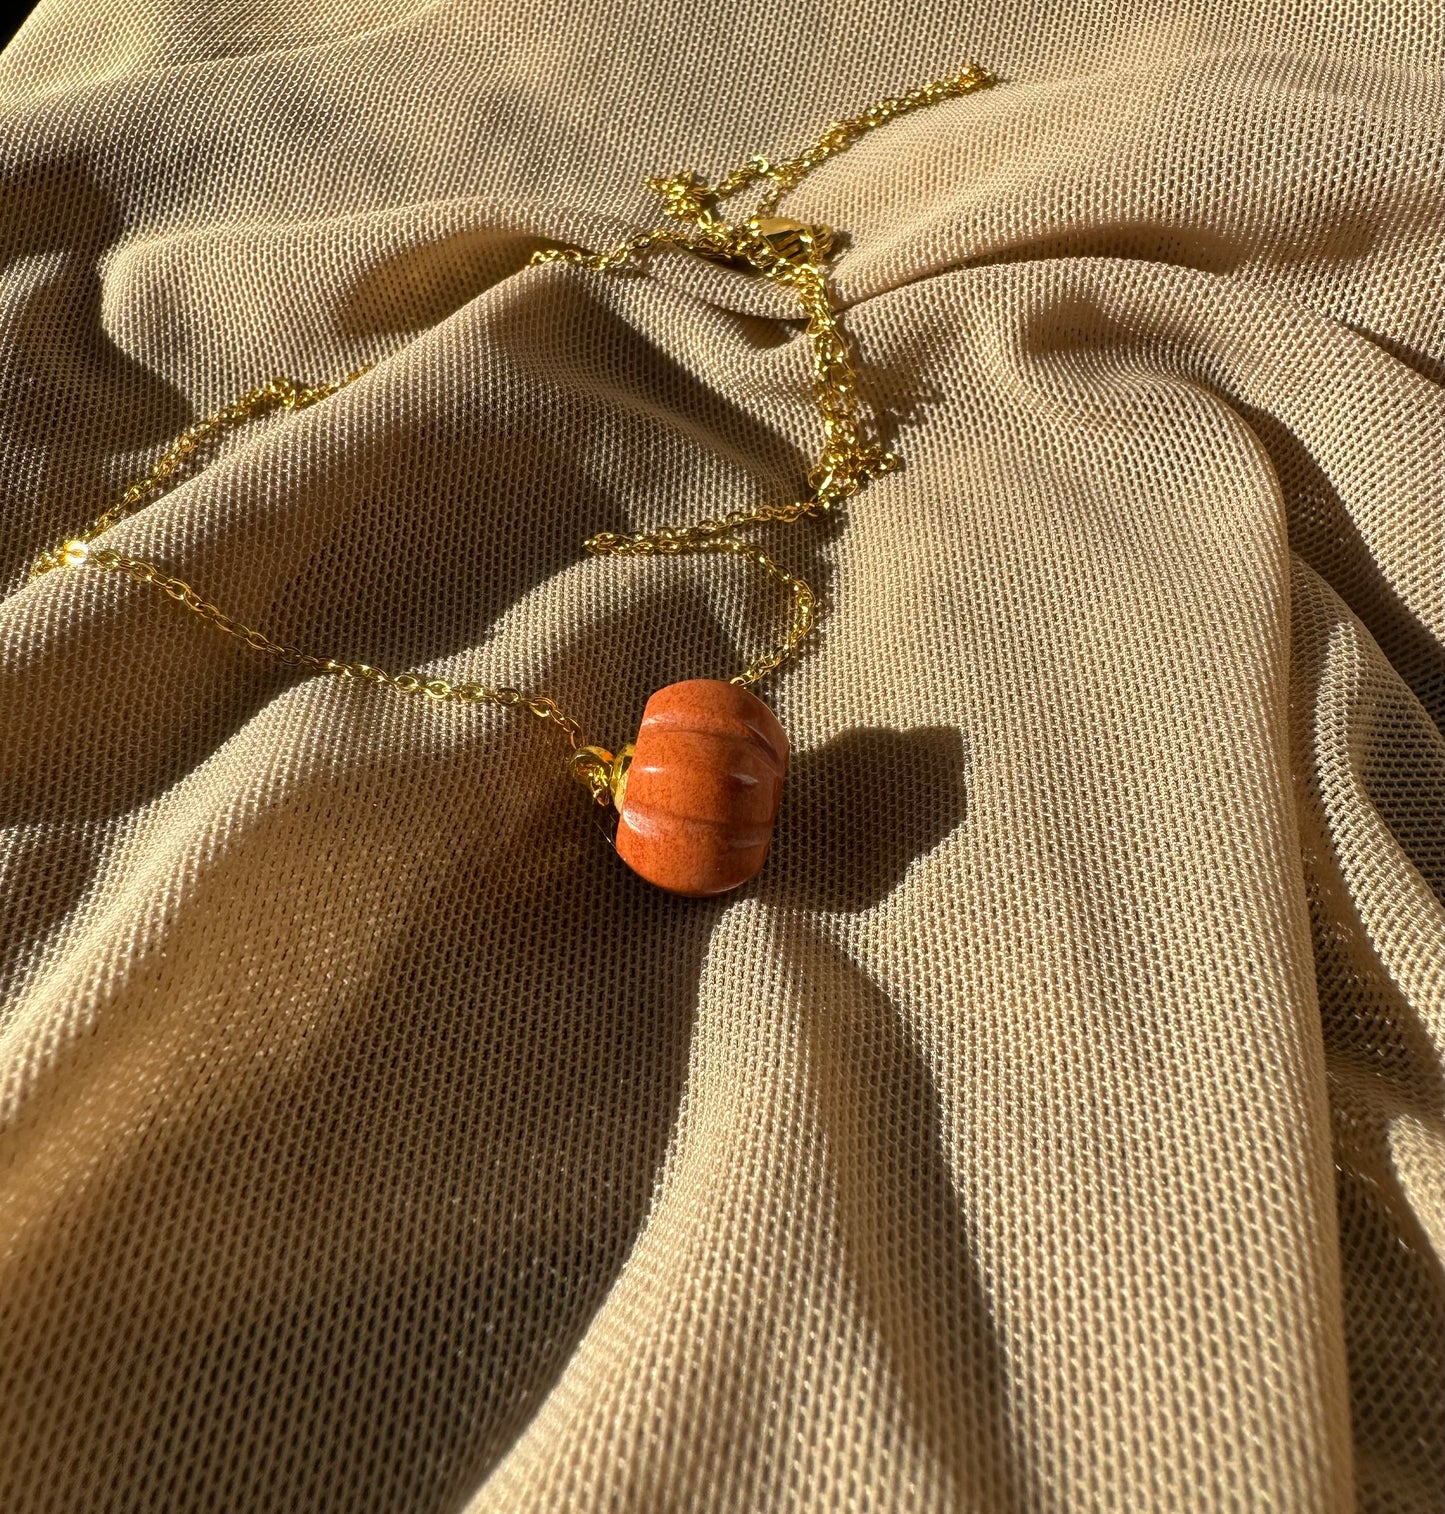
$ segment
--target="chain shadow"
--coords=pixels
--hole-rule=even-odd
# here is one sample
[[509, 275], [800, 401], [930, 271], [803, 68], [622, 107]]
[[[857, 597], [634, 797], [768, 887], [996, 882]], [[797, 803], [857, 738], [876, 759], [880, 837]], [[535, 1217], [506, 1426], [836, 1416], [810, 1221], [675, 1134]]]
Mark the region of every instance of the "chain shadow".
[[[264, 571], [270, 547], [242, 518], [221, 541], [201, 545], [194, 579], [204, 593], [244, 620], [293, 645], [396, 668], [426, 665], [476, 646], [510, 608], [581, 559], [584, 538], [601, 529], [628, 530], [677, 518], [675, 477], [696, 468], [699, 439], [758, 498], [782, 498], [806, 466], [787, 439], [703, 382], [641, 332], [597, 305], [579, 280], [514, 297], [485, 330], [490, 346], [512, 365], [498, 384], [505, 404], [467, 396], [436, 412], [399, 413], [383, 389], [375, 401], [387, 421], [354, 450], [317, 448], [305, 473], [284, 475], [280, 501], [273, 474], [284, 470], [291, 450], [274, 445], [274, 463], [246, 474], [246, 487], [275, 530], [308, 534], [289, 557], [302, 565], [283, 579]], [[107, 580], [121, 606], [101, 611], [110, 658], [76, 658], [73, 644], [35, 646], [29, 676], [65, 682], [67, 719], [56, 725], [45, 701], [14, 702], [6, 712], [18, 756], [3, 807], [32, 817], [50, 807], [74, 820], [117, 817], [165, 792], [271, 699], [303, 677], [193, 624], [159, 596], [118, 580]], [[789, 537], [789, 561], [812, 582], [827, 583], [819, 533], [802, 524]], [[622, 483], [613, 483], [577, 439], [601, 433], [607, 454], [647, 459]], [[125, 721], [111, 720], [120, 692], [113, 669], [127, 657], [152, 673], [124, 687]], [[684, 559], [697, 581], [722, 582], [715, 558]], [[58, 581], [53, 591], [101, 597], [101, 585]], [[93, 730], [110, 724], [114, 737], [102, 760], [94, 753]], [[168, 498], [179, 513], [187, 510], [186, 488], [208, 487], [205, 473]], [[131, 735], [143, 738], [147, 761], [125, 760]], [[410, 522], [397, 519], [397, 494], [416, 501]], [[571, 388], [575, 356], [584, 350], [592, 365]], [[656, 460], [667, 450], [677, 455], [671, 480]], [[564, 333], [572, 350], [549, 351], [549, 340]], [[82, 776], [71, 788], [56, 780], [68, 772]]]
[[[257, 1498], [317, 1509], [454, 1508], [482, 1482], [553, 1389], [637, 1242], [683, 1098], [703, 955], [727, 901], [693, 902], [660, 893], [626, 871], [585, 820], [586, 800], [556, 765], [537, 769], [533, 723], [501, 722], [481, 744], [439, 762], [434, 748], [407, 747], [401, 770], [370, 763], [308, 773], [288, 800], [269, 854], [236, 860], [248, 893], [274, 868], [283, 902], [357, 886], [335, 876], [335, 809], [369, 817], [365, 858], [407, 855], [425, 885], [390, 925], [347, 915], [342, 950], [357, 959], [310, 1021], [303, 1057], [267, 1057], [267, 1074], [232, 1088], [216, 1129], [202, 1116], [157, 1121], [121, 1162], [60, 1257], [118, 1246], [151, 1258], [127, 1295], [125, 1338], [192, 1342], [137, 1394], [123, 1372], [87, 1387], [56, 1381], [51, 1404], [128, 1423], [126, 1461], [110, 1469], [121, 1505], [163, 1443], [177, 1510], [241, 1502], [199, 1421], [225, 1364]], [[966, 750], [957, 731], [848, 731], [795, 760], [792, 799], [764, 895], [783, 912], [868, 909], [896, 888], [911, 864], [954, 830], [965, 814]], [[900, 1191], [884, 1200], [887, 1225], [909, 1214], [929, 1262], [969, 1296], [968, 1244], [939, 1163], [937, 1099], [895, 1013], [834, 963], [853, 1034], [884, 1056], [895, 1087], [879, 1091], [920, 1144], [890, 1157], [870, 1128], [856, 1160]], [[906, 1320], [874, 1297], [900, 1363], [915, 1360], [917, 1330], [941, 1332], [917, 1401], [956, 1394], [960, 1384], [994, 1380], [977, 1307], [965, 1303], [961, 1320]], [[548, 671], [552, 686], [573, 690], [609, 670], [636, 707], [670, 656], [628, 643], [624, 616], [597, 622]], [[230, 1024], [257, 1027], [291, 970], [282, 957], [235, 986]], [[858, 827], [837, 823], [849, 796], [895, 790], [907, 801]], [[367, 1483], [347, 1449], [360, 1423], [380, 1446], [385, 1481]], [[693, 605], [706, 654], [727, 656], [731, 638], [699, 596]], [[156, 1204], [167, 1204], [179, 1233], [207, 1243], [147, 1247]], [[286, 1420], [307, 1425], [308, 1455], [280, 1463]], [[264, 1130], [239, 1163], [199, 1160], [204, 1151], [235, 1152], [235, 1130]], [[80, 1460], [56, 1473], [78, 1491], [97, 1471]], [[54, 1352], [26, 1347], [85, 1372], [86, 1352]], [[802, 925], [799, 949], [816, 968], [821, 948]], [[264, 1397], [274, 1371], [288, 1383], [284, 1405]], [[344, 1330], [348, 1371], [334, 1371], [335, 1331]], [[498, 806], [495, 773], [521, 774]], [[193, 902], [187, 929], [205, 931], [205, 904]], [[831, 1071], [825, 1105], [849, 1098]], [[327, 1265], [294, 1269], [320, 1243]], [[38, 1330], [55, 1329], [42, 1308], [25, 1306]], [[175, 1214], [175, 1173], [184, 1171], [184, 1211]], [[101, 1036], [83, 1054], [105, 1059]]]
[[[474, 1412], [471, 1441], [441, 1507], [481, 1485], [552, 1391], [616, 1280], [642, 1229], [683, 1096], [703, 956], [728, 901], [684, 900], [660, 893], [628, 872], [555, 793], [528, 816], [530, 837], [552, 860], [515, 869], [500, 898], [476, 908], [500, 920], [528, 922], [526, 929], [482, 933], [458, 1005], [488, 1002], [487, 984], [502, 979], [515, 986], [505, 1019], [512, 1032], [468, 1018], [476, 1058], [504, 1057], [471, 1092], [469, 1122], [499, 1143], [485, 1209], [510, 1218], [518, 1233], [487, 1236], [470, 1264], [456, 1258], [443, 1272], [469, 1285], [446, 1316], [483, 1316], [467, 1358], [468, 1378], [449, 1389]], [[888, 897], [912, 864], [953, 832], [966, 811], [966, 748], [957, 730], [852, 730], [797, 758], [788, 777], [793, 797], [759, 895], [796, 917], [809, 910], [860, 911]], [[927, 1402], [956, 1403], [964, 1385], [947, 1374], [966, 1371], [966, 1386], [997, 1380], [999, 1370], [969, 1273], [967, 1244], [939, 1151], [938, 1108], [924, 1061], [906, 1044], [897, 1011], [872, 996], [857, 1023], [888, 1043], [895, 1085], [877, 1097], [899, 1097], [904, 1120], [923, 1135], [917, 1150], [872, 1172], [901, 1187], [889, 1213], [913, 1215], [915, 1232], [964, 1300], [957, 1320], [924, 1320], [923, 1333], [944, 1344], [920, 1382], [899, 1333], [910, 1328], [864, 1278], [866, 1295], [930, 1426], [935, 1450], [957, 1475], [958, 1446]], [[903, 798], [858, 827], [836, 823], [849, 795], [890, 789]], [[998, 1488], [1009, 1482], [1005, 1453], [974, 1445]], [[586, 928], [578, 935], [577, 899], [587, 900]], [[882, 1148], [870, 1145], [861, 1160], [874, 1170]], [[407, 1023], [399, 1004], [384, 1016], [389, 1025]], [[451, 1416], [438, 1404], [428, 1418], [444, 1425]], [[981, 1409], [975, 1429], [997, 1422]], [[865, 980], [852, 968], [847, 993]], [[495, 877], [477, 882], [492, 893]]]
[[[477, 1058], [505, 1057], [471, 1093], [473, 1128], [489, 1131], [502, 1148], [485, 1202], [489, 1212], [510, 1217], [520, 1233], [486, 1237], [473, 1263], [447, 1266], [446, 1276], [473, 1279], [464, 1310], [482, 1314], [465, 1382], [451, 1388], [474, 1412], [473, 1437], [447, 1497], [458, 1501], [484, 1481], [552, 1391], [637, 1242], [683, 1096], [703, 956], [728, 901], [684, 900], [660, 893], [628, 872], [553, 794], [528, 816], [530, 836], [552, 859], [519, 867], [484, 913], [528, 927], [481, 935], [459, 1004], [487, 1002], [485, 984], [503, 978], [514, 987], [505, 1023], [527, 1029], [498, 1037], [498, 1024], [469, 1020]], [[966, 750], [959, 732], [931, 727], [920, 731], [852, 730], [797, 758], [788, 780], [794, 798], [761, 895], [787, 912], [865, 910], [893, 892], [911, 865], [960, 825], [966, 809]], [[905, 1120], [932, 1133], [904, 1163], [884, 1163], [884, 1180], [903, 1185], [894, 1207], [931, 1233], [925, 1250], [970, 1299], [966, 1239], [940, 1163], [937, 1101], [922, 1059], [906, 1048], [896, 1010], [886, 1007], [894, 1026], [874, 1029], [888, 1040]], [[944, 1359], [917, 1388], [920, 1413], [935, 1393], [954, 1403], [961, 1388], [947, 1373], [966, 1370], [970, 1387], [999, 1376], [979, 1304], [964, 1304], [962, 1317], [937, 1333], [931, 1318], [922, 1331], [944, 1343]], [[835, 823], [848, 795], [891, 788], [902, 801], [859, 828]], [[982, 1447], [996, 1486], [1007, 1486], [1006, 1456]], [[879, 1322], [904, 1363], [897, 1312]], [[934, 1448], [951, 1466], [958, 1454], [941, 1425]], [[586, 928], [578, 935], [577, 899], [587, 900]], [[568, 1118], [537, 1119], [546, 1109], [573, 1112]], [[387, 1023], [406, 1024], [405, 1010], [386, 1014]], [[875, 996], [864, 1019], [883, 1019]], [[429, 1418], [445, 1424], [450, 1416], [438, 1405]]]
[[[239, 525], [194, 576], [204, 593], [286, 642], [396, 668], [425, 665], [475, 646], [513, 605], [578, 561], [587, 534], [671, 518], [676, 511], [655, 460], [661, 447], [677, 453], [676, 471], [697, 467], [697, 441], [752, 480], [757, 497], [782, 497], [805, 466], [787, 439], [702, 381], [652, 339], [600, 303], [584, 279], [511, 298], [486, 330], [490, 345], [513, 364], [504, 405], [458, 403], [438, 414], [387, 407], [388, 423], [354, 453], [319, 448], [310, 469], [286, 475], [284, 513], [291, 521], [324, 521], [296, 573], [278, 582], [259, 574], [247, 554], [266, 551]], [[28, 676], [36, 685], [64, 682], [66, 701], [7, 699], [2, 720], [11, 753], [0, 798], [0, 819], [21, 819], [36, 829], [12, 862], [17, 917], [6, 939], [11, 965], [29, 959], [79, 902], [95, 866], [80, 838], [95, 824], [129, 814], [169, 792], [270, 702], [305, 677], [220, 637], [154, 593], [119, 579], [56, 582], [48, 591], [84, 596], [92, 607], [79, 623], [106, 640], [107, 656], [77, 656], [73, 638], [56, 636], [31, 648]], [[655, 638], [624, 637], [638, 654], [625, 677], [595, 671], [582, 688], [607, 690], [606, 716], [624, 725], [631, 716], [639, 671], [664, 684], [687, 671], [724, 676], [741, 663], [736, 646], [709, 645], [708, 612], [694, 586], [727, 592], [731, 562], [691, 556], [656, 568], [678, 606], [694, 605], [699, 629], [688, 658], [663, 667]], [[599, 406], [624, 455], [654, 459], [625, 496], [571, 440], [596, 427]], [[788, 562], [826, 593], [825, 532], [806, 522], [788, 534]], [[755, 583], [743, 590], [761, 644], [772, 638], [779, 606]], [[422, 505], [416, 530], [401, 529], [391, 502], [401, 490]], [[559, 387], [585, 352], [580, 388]], [[255, 473], [257, 500], [274, 492], [268, 473]], [[118, 682], [116, 666], [147, 670], [141, 678]], [[275, 471], [284, 469], [292, 449], [275, 446]], [[338, 584], [366, 585], [365, 592], [338, 593]], [[228, 571], [251, 591], [226, 587]], [[267, 519], [284, 512], [267, 497]]]

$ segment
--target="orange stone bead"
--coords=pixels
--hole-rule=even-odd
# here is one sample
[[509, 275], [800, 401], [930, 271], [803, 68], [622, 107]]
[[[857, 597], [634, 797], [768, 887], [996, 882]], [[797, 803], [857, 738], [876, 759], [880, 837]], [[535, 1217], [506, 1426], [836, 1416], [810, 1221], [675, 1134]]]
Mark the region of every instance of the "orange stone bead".
[[625, 862], [644, 879], [668, 891], [693, 896], [711, 896], [735, 888], [758, 874], [768, 854], [788, 761], [788, 739], [772, 711], [746, 688], [719, 680], [701, 679], [678, 682], [653, 694], [646, 705], [619, 806], [616, 849]]

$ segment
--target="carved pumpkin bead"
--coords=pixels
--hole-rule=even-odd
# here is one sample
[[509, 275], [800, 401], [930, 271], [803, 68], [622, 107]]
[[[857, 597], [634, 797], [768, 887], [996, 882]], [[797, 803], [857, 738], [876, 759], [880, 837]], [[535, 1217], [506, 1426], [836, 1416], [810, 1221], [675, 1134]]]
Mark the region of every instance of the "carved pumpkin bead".
[[746, 688], [719, 680], [699, 679], [675, 683], [653, 694], [646, 705], [630, 763], [619, 786], [616, 851], [641, 877], [668, 891], [694, 896], [718, 895], [755, 877], [768, 855], [788, 761], [787, 737], [772, 711]]

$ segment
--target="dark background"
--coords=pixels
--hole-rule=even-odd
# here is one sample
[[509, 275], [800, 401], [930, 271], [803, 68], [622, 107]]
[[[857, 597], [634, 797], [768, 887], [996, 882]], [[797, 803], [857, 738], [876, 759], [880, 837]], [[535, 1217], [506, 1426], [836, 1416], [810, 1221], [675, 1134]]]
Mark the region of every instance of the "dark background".
[[0, 47], [6, 45], [32, 9], [33, 5], [23, 5], [12, 13], [12, 19], [0, 19]]

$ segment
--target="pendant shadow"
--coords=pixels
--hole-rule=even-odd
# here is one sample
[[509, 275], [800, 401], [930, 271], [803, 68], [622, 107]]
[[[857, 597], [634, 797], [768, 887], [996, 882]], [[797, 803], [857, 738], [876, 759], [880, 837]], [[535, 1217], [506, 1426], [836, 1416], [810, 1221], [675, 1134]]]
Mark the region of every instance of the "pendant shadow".
[[[517, 602], [582, 559], [584, 538], [601, 528], [627, 530], [673, 518], [675, 479], [722, 465], [745, 497], [785, 498], [807, 466], [788, 440], [707, 384], [604, 302], [585, 279], [522, 290], [491, 318], [484, 335], [510, 373], [502, 404], [453, 401], [409, 410], [377, 399], [386, 422], [366, 433], [356, 450], [317, 449], [303, 472], [286, 471], [281, 483], [224, 458], [211, 465], [232, 482], [243, 476], [270, 525], [331, 519], [296, 572], [279, 581], [264, 570], [270, 544], [241, 520], [201, 548], [205, 560], [188, 577], [225, 608], [289, 643], [398, 669], [426, 665], [473, 647]], [[101, 656], [67, 633], [34, 646], [26, 673], [32, 687], [64, 684], [66, 700], [7, 698], [0, 721], [10, 754], [0, 789], [0, 821], [34, 827], [11, 861], [15, 917], [0, 978], [8, 982], [78, 904], [95, 873], [84, 838], [96, 823], [120, 820], [168, 793], [271, 703], [306, 677], [219, 636], [155, 593], [115, 576], [59, 578], [47, 591], [79, 598], [80, 636], [106, 648]], [[576, 678], [576, 689], [554, 689], [566, 708], [593, 709], [602, 728], [626, 729], [649, 690], [686, 674], [728, 676], [746, 660], [737, 643], [719, 644], [708, 598], [732, 602], [747, 647], [771, 642], [786, 606], [745, 564], [708, 555], [659, 560], [651, 569], [672, 600], [666, 619], [690, 652], [666, 657], [666, 641], [618, 632], [634, 660]], [[835, 524], [806, 522], [766, 538], [824, 596], [831, 579], [821, 548]], [[574, 443], [598, 422], [620, 439], [610, 453], [653, 460], [629, 483], [612, 484]], [[204, 474], [165, 498], [159, 509], [188, 510], [187, 488], [214, 488]], [[393, 499], [410, 498], [416, 530], [399, 529]], [[186, 416], [156, 409], [166, 435], [183, 427]], [[661, 451], [673, 453], [669, 487], [656, 463]], [[99, 281], [87, 270], [86, 298], [99, 303]], [[593, 568], [600, 581], [619, 567], [601, 558]], [[279, 432], [273, 456], [282, 470], [288, 453]], [[364, 592], [337, 593], [337, 584], [364, 585]]]
[[[725, 902], [663, 896], [625, 871], [588, 825], [565, 778], [526, 785], [525, 813], [479, 861], [454, 844], [458, 829], [488, 836], [486, 772], [536, 762], [526, 726], [487, 744], [481, 769], [449, 794], [448, 829], [419, 837], [398, 812], [379, 852], [420, 853], [431, 876], [363, 986], [340, 982], [333, 1030], [318, 1030], [301, 1066], [279, 1066], [224, 1117], [255, 1133], [239, 1166], [201, 1161], [213, 1133], [198, 1114], [153, 1128], [67, 1243], [71, 1257], [119, 1245], [153, 1257], [120, 1318], [90, 1327], [194, 1345], [142, 1393], [122, 1374], [96, 1382], [87, 1351], [73, 1350], [51, 1386], [55, 1416], [103, 1414], [128, 1427], [125, 1455], [105, 1474], [141, 1490], [163, 1445], [176, 1510], [237, 1500], [228, 1458], [216, 1458], [202, 1418], [219, 1370], [248, 1383], [233, 1453], [254, 1469], [255, 1507], [451, 1509], [486, 1477], [553, 1387], [615, 1281], [643, 1226], [683, 1093], [702, 959]], [[564, 440], [579, 433], [569, 405], [596, 411], [596, 394], [567, 398], [543, 381], [524, 405], [472, 407], [396, 420], [360, 458], [326, 459], [288, 488], [296, 517], [346, 489], [345, 550], [322, 541], [305, 569], [270, 590], [253, 618], [286, 639], [407, 667], [467, 648], [510, 607], [575, 561], [583, 535], [639, 523]], [[101, 668], [74, 668], [61, 728], [15, 707], [6, 716], [22, 759], [7, 802], [64, 832], [31, 858], [20, 948], [35, 949], [85, 892], [94, 867], [74, 828], [122, 816], [166, 792], [298, 677], [202, 631], [164, 678], [137, 683], [102, 761], [91, 734], [115, 706], [116, 680]], [[795, 760], [774, 854], [757, 895], [786, 914], [858, 912], [877, 904], [964, 819], [967, 755], [958, 732], [852, 731]], [[765, 497], [784, 497], [804, 462], [791, 445], [576, 286], [548, 308], [609, 381], [627, 375], [615, 414], [647, 428], [707, 441], [750, 470]], [[601, 729], [625, 731], [650, 690], [687, 673], [727, 672], [739, 649], [712, 609], [716, 566], [703, 557], [685, 586], [668, 585], [667, 637], [638, 609], [583, 629], [545, 681], [565, 707], [596, 707]], [[902, 1169], [871, 1145], [860, 1155], [936, 1233], [928, 1245], [969, 1297], [966, 1237], [943, 1208], [936, 1094], [901, 1033], [884, 1034], [909, 1128], [924, 1131], [918, 1160]], [[325, 775], [315, 773], [293, 794], [296, 830], [274, 864], [281, 897], [318, 897], [331, 887]], [[193, 630], [165, 601], [139, 592], [123, 612], [132, 649], [142, 654]], [[187, 1172], [182, 1233], [215, 1238], [202, 1256], [147, 1244], [156, 1194], [176, 1193], [176, 1171]], [[573, 359], [548, 349], [526, 296], [494, 336], [519, 343], [542, 381]], [[397, 772], [350, 772], [346, 805], [373, 816], [396, 803]], [[826, 595], [825, 530], [789, 531], [784, 559]], [[399, 535], [384, 506], [399, 477], [429, 506], [424, 539]], [[347, 1451], [359, 1423], [385, 1442], [386, 1482], [361, 1486]], [[186, 424], [161, 385], [151, 399], [160, 441]], [[80, 1503], [102, 1470], [77, 1462], [54, 1472]], [[284, 961], [236, 991], [241, 1008], [288, 972]], [[867, 1023], [886, 1011], [861, 977], [849, 990]], [[365, 600], [322, 596], [339, 581], [377, 584]], [[318, 1236], [329, 1250], [324, 1270], [293, 1269]], [[988, 1351], [977, 1310], [960, 1327], [969, 1350]], [[297, 1424], [307, 1425], [307, 1455], [278, 1460]], [[436, 778], [413, 775], [419, 806], [437, 806]], [[452, 1161], [439, 1172], [433, 1132], [445, 1132]], [[285, 1396], [269, 1393], [275, 1363], [285, 1370]], [[347, 1372], [335, 1371], [336, 1341], [347, 1342]], [[952, 1390], [935, 1369], [924, 1395]], [[439, 543], [453, 571], [434, 576]], [[82, 277], [71, 295], [99, 299]], [[60, 1360], [37, 1339], [33, 1359]], [[220, 574], [205, 589], [226, 603]], [[85, 1054], [105, 1058], [105, 1032]], [[824, 947], [805, 933], [811, 963]]]
[[[454, 1507], [486, 1479], [554, 1388], [636, 1244], [673, 1131], [686, 1082], [698, 985], [712, 932], [732, 900], [695, 901], [663, 894], [625, 870], [561, 789], [529, 811], [526, 844], [550, 859], [517, 859], [507, 871], [450, 878], [443, 892], [452, 917], [460, 886], [478, 892], [464, 912], [499, 924], [470, 933], [443, 1039], [463, 1062], [488, 1068], [460, 1090], [417, 1090], [432, 1119], [463, 1121], [493, 1148], [469, 1205], [502, 1228], [436, 1238], [424, 1278], [408, 1278], [404, 1291], [434, 1299], [435, 1317], [423, 1323], [461, 1370], [425, 1416], [440, 1429], [468, 1414], [467, 1451], [434, 1506]], [[828, 1110], [890, 1107], [917, 1142], [907, 1154], [886, 1153], [886, 1121], [872, 1125], [846, 1182], [856, 1198], [890, 1184], [885, 1216], [857, 1217], [856, 1240], [880, 1217], [893, 1243], [937, 1271], [926, 1319], [912, 1321], [881, 1293], [873, 1260], [859, 1256], [864, 1299], [914, 1399], [932, 1446], [955, 1480], [981, 1476], [995, 1492], [1014, 1483], [1007, 1446], [988, 1439], [1000, 1422], [994, 1398], [965, 1410], [971, 1433], [966, 1453], [948, 1407], [1000, 1380], [1001, 1371], [941, 1147], [939, 1100], [928, 1069], [886, 997], [802, 920], [807, 911], [858, 912], [881, 902], [965, 818], [967, 754], [959, 731], [852, 730], [797, 758], [787, 781], [792, 798], [758, 893], [794, 919], [796, 951], [810, 973], [824, 957], [850, 1020], [845, 1030], [888, 1076], [860, 1107], [829, 1030], [814, 1016], [806, 1030], [835, 1049], [818, 1048]], [[413, 1128], [422, 1108], [398, 1110], [394, 1066], [418, 1011], [410, 954], [399, 959], [377, 1023], [389, 1028], [358, 1091], [354, 1072], [347, 1082], [354, 1103], [377, 1112], [375, 1129], [355, 1132], [355, 1150], [371, 1150], [387, 1124]], [[889, 792], [899, 797], [858, 825], [839, 825], [853, 795]], [[444, 1447], [417, 1443], [409, 1476], [422, 1486]], [[445, 1320], [472, 1320], [464, 1347], [445, 1339]], [[313, 1410], [344, 1426], [352, 1409], [330, 1400]], [[493, 997], [499, 981], [513, 986], [504, 1006]], [[577, 930], [577, 899], [587, 900], [585, 929]]]
[[[418, 884], [403, 914], [387, 923], [338, 914], [339, 950], [355, 960], [307, 1031], [303, 1056], [272, 1057], [216, 1106], [157, 1121], [132, 1148], [31, 1283], [41, 1294], [14, 1300], [18, 1349], [50, 1363], [51, 1442], [94, 1446], [67, 1414], [126, 1425], [125, 1450], [104, 1472], [119, 1502], [149, 1484], [162, 1445], [170, 1508], [456, 1509], [485, 1479], [554, 1388], [643, 1229], [684, 1092], [702, 961], [727, 904], [665, 896], [626, 871], [583, 818], [587, 802], [558, 769], [516, 786], [498, 810], [489, 773], [535, 771], [536, 731], [514, 721], [448, 759], [420, 745], [385, 765], [307, 776], [275, 823], [275, 842], [253, 841], [236, 885], [252, 896], [274, 869], [279, 901], [335, 891], [335, 810], [368, 815], [367, 858], [408, 857]], [[968, 1409], [968, 1465], [956, 1443], [957, 1395], [998, 1382], [998, 1361], [940, 1139], [939, 1094], [896, 1009], [805, 921], [808, 911], [857, 913], [881, 902], [965, 818], [967, 753], [958, 731], [851, 731], [796, 759], [776, 854], [756, 889], [790, 923], [796, 972], [827, 977], [842, 1029], [809, 1021], [825, 1114], [855, 1131], [845, 1172], [861, 1294], [951, 1476], [1010, 1486], [1006, 1452], [985, 1442], [999, 1421], [992, 1403]], [[124, 1312], [93, 1319], [86, 1304], [59, 1325], [44, 1301], [96, 1249], [148, 1259], [131, 1277]], [[568, 689], [638, 652], [602, 621], [548, 673], [552, 686]], [[235, 987], [231, 1026], [264, 1036], [264, 1006], [293, 971], [283, 958]], [[927, 1268], [937, 1301], [912, 1314], [882, 1286], [872, 1235], [905, 1265]], [[103, 1347], [127, 1361], [142, 1340], [176, 1342], [144, 1378], [92, 1372], [94, 1354], [117, 1333], [131, 1345]], [[235, 1414], [225, 1458], [204, 1423], [220, 1376]], [[79, 1501], [102, 1471], [79, 1458], [53, 1470], [57, 1489]], [[366, 1482], [348, 1450], [359, 1425], [379, 1447]], [[237, 904], [194, 898], [183, 921], [205, 934], [208, 908], [228, 915]], [[85, 1046], [105, 1086], [108, 1035], [126, 1035], [125, 1020]], [[855, 1052], [887, 1070], [876, 1088], [856, 1090]], [[714, 619], [703, 649], [725, 656], [730, 636]], [[90, 1349], [56, 1350], [56, 1328], [86, 1335]], [[166, 1244], [151, 1242], [157, 1203], [170, 1205]], [[634, 674], [654, 683], [667, 657], [655, 651]], [[856, 795], [900, 795], [858, 815]], [[296, 1425], [306, 1426], [305, 1455], [291, 1455]], [[229, 1480], [236, 1464], [249, 1468], [244, 1494]]]

